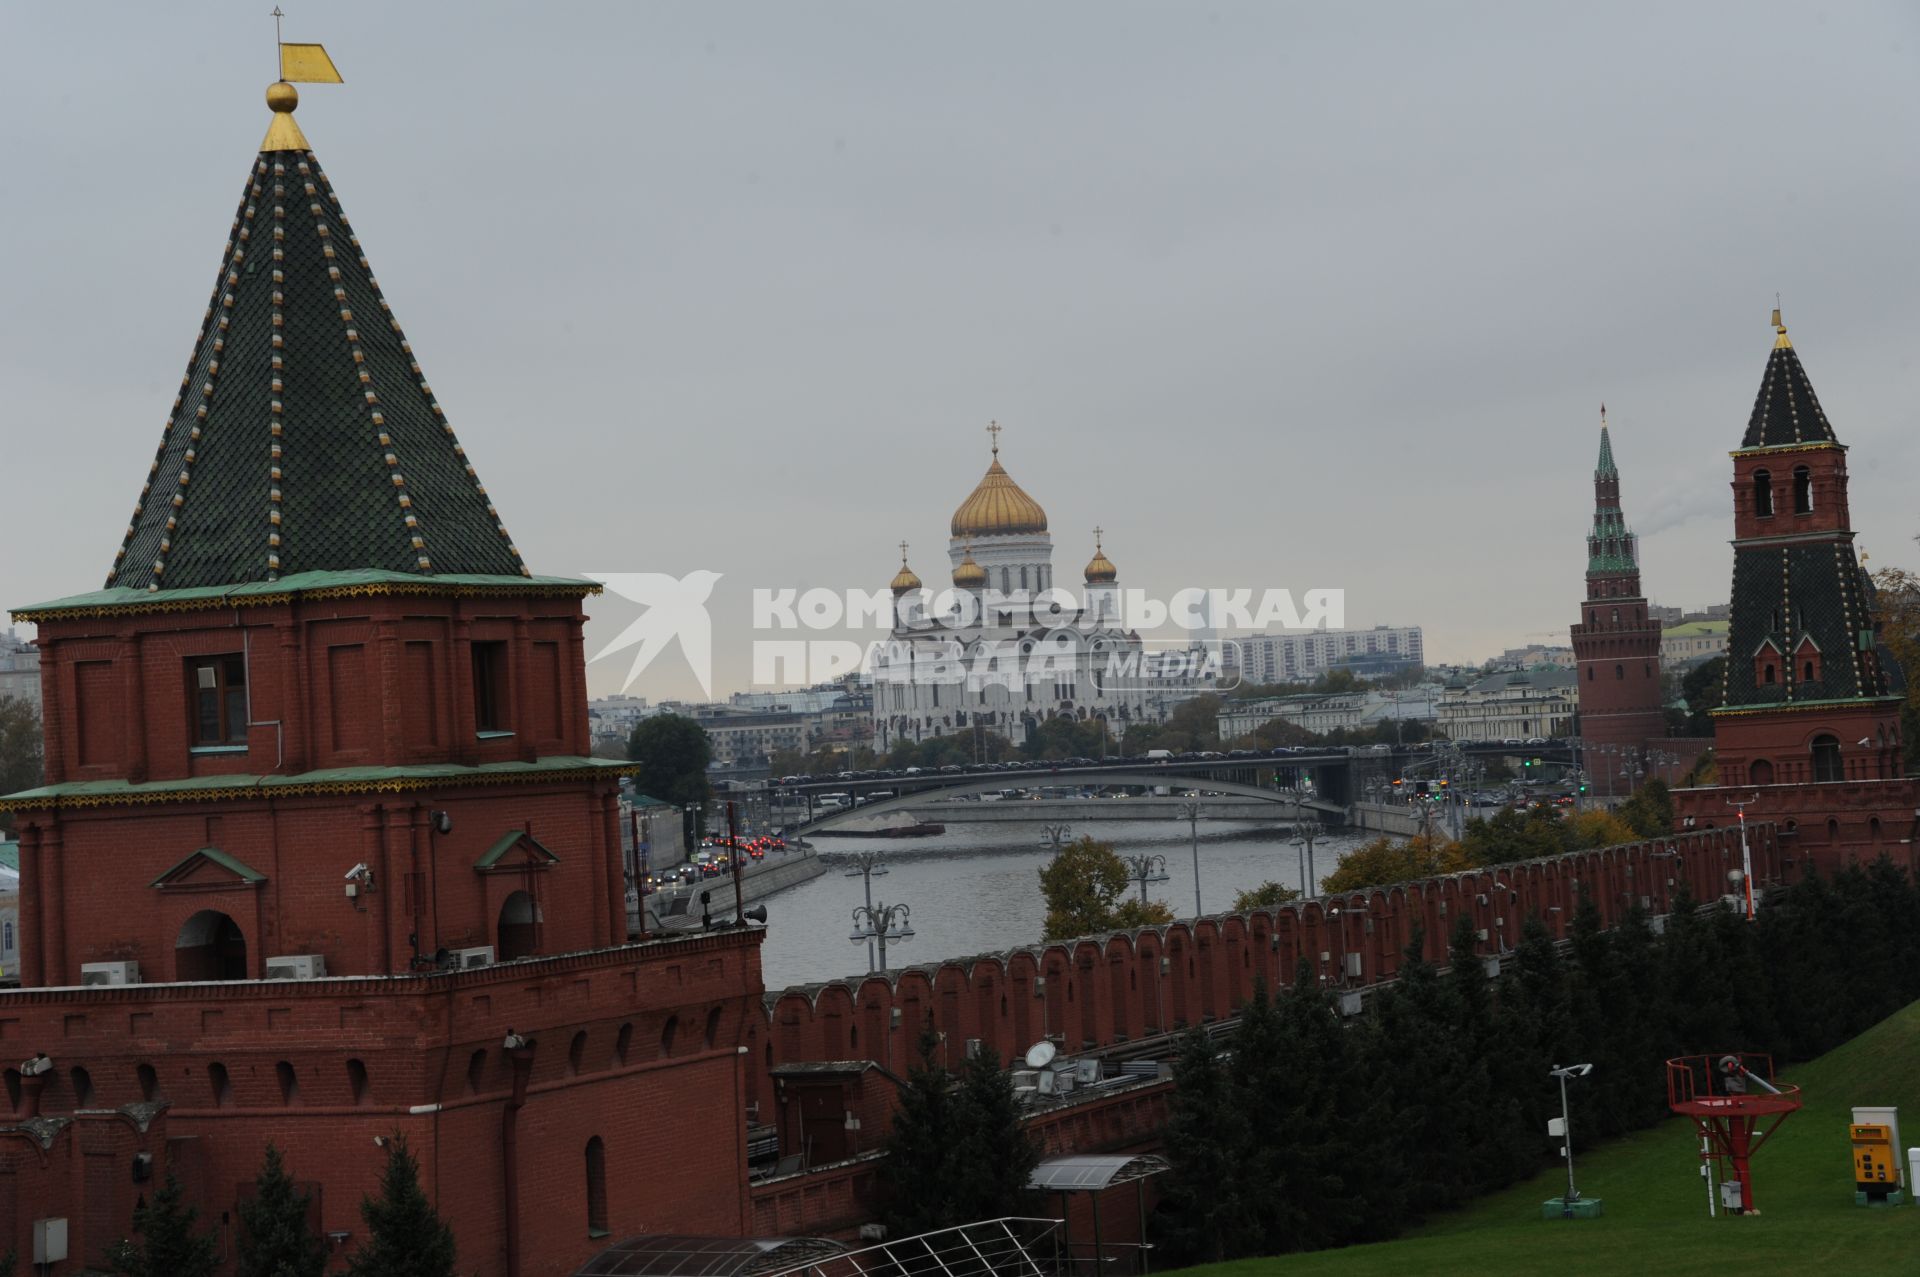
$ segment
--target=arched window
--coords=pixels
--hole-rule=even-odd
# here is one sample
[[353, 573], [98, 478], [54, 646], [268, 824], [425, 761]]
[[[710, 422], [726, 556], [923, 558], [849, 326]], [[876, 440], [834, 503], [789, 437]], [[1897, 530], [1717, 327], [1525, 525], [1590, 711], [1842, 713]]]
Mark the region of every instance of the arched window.
[[469, 1094], [478, 1094], [484, 1079], [487, 1052], [485, 1048], [478, 1048], [471, 1053], [467, 1070], [467, 1088]]
[[567, 1068], [569, 1074], [577, 1074], [581, 1071], [587, 1039], [587, 1032], [583, 1029], [575, 1032], [570, 1043]]
[[677, 1016], [671, 1014], [667, 1019], [662, 1029], [660, 1041], [660, 1053], [663, 1057], [672, 1055], [677, 1033]]
[[1771, 663], [1766, 663], [1763, 667], [1763, 675], [1762, 682], [1766, 684], [1772, 684], [1776, 682], [1775, 666]]
[[218, 1107], [229, 1106], [232, 1102], [232, 1092], [229, 1074], [225, 1065], [220, 1062], [212, 1062], [206, 1067], [214, 1105]]
[[22, 1077], [20, 1072], [17, 1068], [9, 1067], [5, 1070], [4, 1077], [10, 1111], [15, 1113], [19, 1111], [22, 1099]]
[[1813, 512], [1813, 497], [1810, 470], [1807, 466], [1796, 466], [1793, 472], [1793, 506], [1795, 514], [1803, 514]]
[[244, 980], [249, 977], [245, 935], [231, 917], [217, 910], [203, 910], [191, 916], [182, 926], [176, 938], [175, 959], [175, 978], [181, 982], [198, 981]]
[[1611, 613], [1611, 622], [1616, 625], [1620, 623], [1620, 615], [1619, 610], [1616, 606]]
[[1770, 785], [1774, 783], [1774, 770], [1771, 762], [1765, 759], [1756, 759], [1749, 765], [1749, 773], [1750, 783], [1756, 785]]
[[615, 1048], [615, 1061], [617, 1065], [624, 1065], [628, 1063], [633, 1027], [630, 1021], [622, 1024], [617, 1034]]
[[349, 1058], [346, 1063], [352, 1101], [356, 1106], [368, 1102], [369, 1076], [365, 1064], [359, 1058]]
[[1803, 662], [1803, 681], [1812, 681], [1816, 678], [1814, 663], [1810, 660]]
[[91, 1107], [94, 1091], [89, 1071], [85, 1067], [75, 1066], [70, 1071], [70, 1080], [73, 1092], [73, 1106], [76, 1110]]
[[600, 1137], [594, 1136], [587, 1143], [585, 1153], [587, 1220], [588, 1236], [595, 1238], [606, 1237], [609, 1231], [608, 1222], [604, 1144]]
[[1829, 733], [1814, 737], [1811, 745], [1813, 777], [1814, 782], [1838, 781], [1843, 779], [1843, 766], [1839, 743], [1836, 737]]
[[540, 912], [538, 905], [526, 891], [513, 891], [502, 904], [496, 931], [496, 956], [499, 961], [506, 961], [537, 954], [537, 934]]
[[283, 1060], [276, 1063], [276, 1074], [282, 1097], [283, 1104], [290, 1105], [296, 1104], [299, 1099], [299, 1090], [297, 1078], [293, 1065], [288, 1061]]
[[1752, 478], [1754, 509], [1756, 517], [1765, 518], [1771, 517], [1773, 513], [1773, 500], [1770, 471], [1763, 469], [1755, 470]]
[[715, 1006], [710, 1009], [707, 1017], [704, 1037], [706, 1046], [709, 1050], [715, 1047], [722, 1019], [722, 1010], [719, 1006]]
[[156, 1069], [150, 1064], [143, 1062], [137, 1066], [136, 1074], [141, 1097], [144, 1102], [152, 1103], [160, 1098]]
[[1623, 664], [1616, 664], [1615, 668], [1616, 674], [1616, 679], [1624, 679], [1624, 668]]

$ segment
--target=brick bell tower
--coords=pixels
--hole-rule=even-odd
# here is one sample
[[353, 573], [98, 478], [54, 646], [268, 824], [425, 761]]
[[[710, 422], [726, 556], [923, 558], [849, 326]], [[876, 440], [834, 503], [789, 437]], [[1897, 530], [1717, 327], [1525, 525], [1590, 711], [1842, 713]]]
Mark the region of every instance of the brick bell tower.
[[1788, 853], [1829, 867], [1889, 850], [1906, 860], [1915, 821], [1916, 785], [1904, 777], [1898, 719], [1904, 675], [1879, 644], [1873, 583], [1855, 555], [1848, 503], [1847, 448], [1837, 440], [1776, 309], [1774, 344], [1741, 446], [1733, 452], [1734, 560], [1723, 706], [1713, 711], [1718, 787], [1680, 792], [1682, 825], [1730, 824], [1729, 798], [1753, 798], [1746, 817], [1780, 822]]
[[[667, 1224], [692, 1234], [737, 1233], [747, 1224], [744, 1110], [759, 1090], [759, 930], [745, 927], [630, 943], [616, 789], [627, 764], [590, 758], [581, 626], [592, 582], [529, 573], [391, 310], [327, 177], [294, 120], [295, 88], [270, 87], [271, 127], [248, 171], [204, 320], [103, 589], [14, 611], [40, 628], [47, 784], [2, 800], [21, 828], [23, 990], [0, 993], [0, 1062], [11, 1064], [0, 1100], [0, 1236], [21, 1237], [42, 1216], [70, 1219], [71, 1273], [126, 1235], [148, 1179], [175, 1169], [205, 1221], [229, 1217], [273, 1139], [307, 1188], [322, 1228], [357, 1246], [366, 1231], [356, 1209], [385, 1162], [374, 1136], [406, 1135], [458, 1244], [461, 1271], [531, 1277], [571, 1273], [615, 1236]], [[698, 1152], [660, 1176], [661, 1149]], [[522, 426], [529, 453], [543, 426]]]
[[[1598, 460], [1594, 473], [1595, 511], [1587, 543], [1586, 595], [1580, 620], [1570, 628], [1579, 680], [1579, 733], [1589, 768], [1603, 766], [1619, 770], [1620, 756], [1593, 752], [1600, 745], [1642, 751], [1665, 735], [1660, 664], [1660, 623], [1650, 618], [1640, 581], [1636, 535], [1627, 527], [1620, 503], [1620, 483], [1603, 405]], [[1617, 778], [1611, 792], [1625, 792]]]

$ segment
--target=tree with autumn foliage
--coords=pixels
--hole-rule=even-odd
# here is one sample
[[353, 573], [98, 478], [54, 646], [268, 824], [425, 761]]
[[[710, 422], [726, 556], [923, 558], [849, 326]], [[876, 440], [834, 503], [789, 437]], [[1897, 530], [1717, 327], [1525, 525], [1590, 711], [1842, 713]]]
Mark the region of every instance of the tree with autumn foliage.
[[1162, 903], [1126, 898], [1132, 879], [1127, 865], [1109, 844], [1085, 836], [1062, 849], [1038, 874], [1047, 907], [1045, 940], [1065, 939], [1173, 921], [1172, 911]]
[[1901, 710], [1902, 737], [1907, 752], [1906, 763], [1909, 771], [1920, 770], [1920, 575], [1898, 568], [1883, 568], [1872, 574], [1879, 625], [1876, 641], [1883, 652], [1891, 656], [1905, 676], [1904, 701]]
[[1324, 880], [1324, 890], [1330, 895], [1459, 872], [1475, 867], [1462, 844], [1437, 836], [1417, 836], [1402, 841], [1384, 835], [1344, 855], [1333, 873]]

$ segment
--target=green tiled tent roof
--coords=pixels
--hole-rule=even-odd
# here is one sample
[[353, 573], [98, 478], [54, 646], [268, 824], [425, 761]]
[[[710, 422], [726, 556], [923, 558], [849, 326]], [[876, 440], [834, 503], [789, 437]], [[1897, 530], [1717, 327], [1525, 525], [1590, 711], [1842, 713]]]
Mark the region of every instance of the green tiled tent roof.
[[200, 334], [123, 544], [105, 584], [147, 590], [242, 584], [307, 572], [376, 569], [414, 574], [522, 575], [524, 567], [385, 301], [328, 180], [310, 151], [262, 151], [251, 168]]
[[[1889, 687], [1873, 637], [1874, 616], [1851, 543], [1842, 539], [1740, 549], [1736, 554], [1732, 592], [1734, 619], [1730, 629], [1725, 679], [1725, 706], [1733, 707], [1808, 701], [1835, 701], [1888, 695]], [[1819, 679], [1810, 683], [1798, 679], [1801, 663], [1791, 659], [1809, 637], [1819, 653]], [[1778, 652], [1776, 682], [1768, 684], [1757, 677], [1755, 656], [1769, 641]]]
[[1838, 442], [1825, 416], [1795, 349], [1790, 344], [1777, 344], [1771, 352], [1763, 379], [1742, 444], [1743, 448], [1773, 447], [1818, 442]]

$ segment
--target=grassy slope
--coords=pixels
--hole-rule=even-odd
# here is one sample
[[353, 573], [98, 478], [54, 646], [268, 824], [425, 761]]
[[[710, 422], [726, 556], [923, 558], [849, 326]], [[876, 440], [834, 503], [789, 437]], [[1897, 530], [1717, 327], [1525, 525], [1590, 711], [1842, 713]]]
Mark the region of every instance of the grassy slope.
[[1916, 1002], [1846, 1045], [1787, 1074], [1802, 1089], [1804, 1104], [1754, 1158], [1757, 1216], [1708, 1218], [1691, 1123], [1675, 1120], [1585, 1154], [1576, 1146], [1576, 1178], [1583, 1196], [1604, 1198], [1606, 1215], [1597, 1221], [1540, 1221], [1539, 1203], [1565, 1191], [1564, 1163], [1531, 1181], [1436, 1219], [1401, 1241], [1334, 1251], [1242, 1261], [1187, 1271], [1212, 1277], [1292, 1277], [1296, 1274], [1554, 1274], [1736, 1274], [1824, 1272], [1873, 1275], [1920, 1272], [1920, 1208], [1870, 1210], [1853, 1206], [1847, 1126], [1853, 1104], [1899, 1104], [1904, 1117], [1902, 1139], [1920, 1144], [1920, 1004]]

